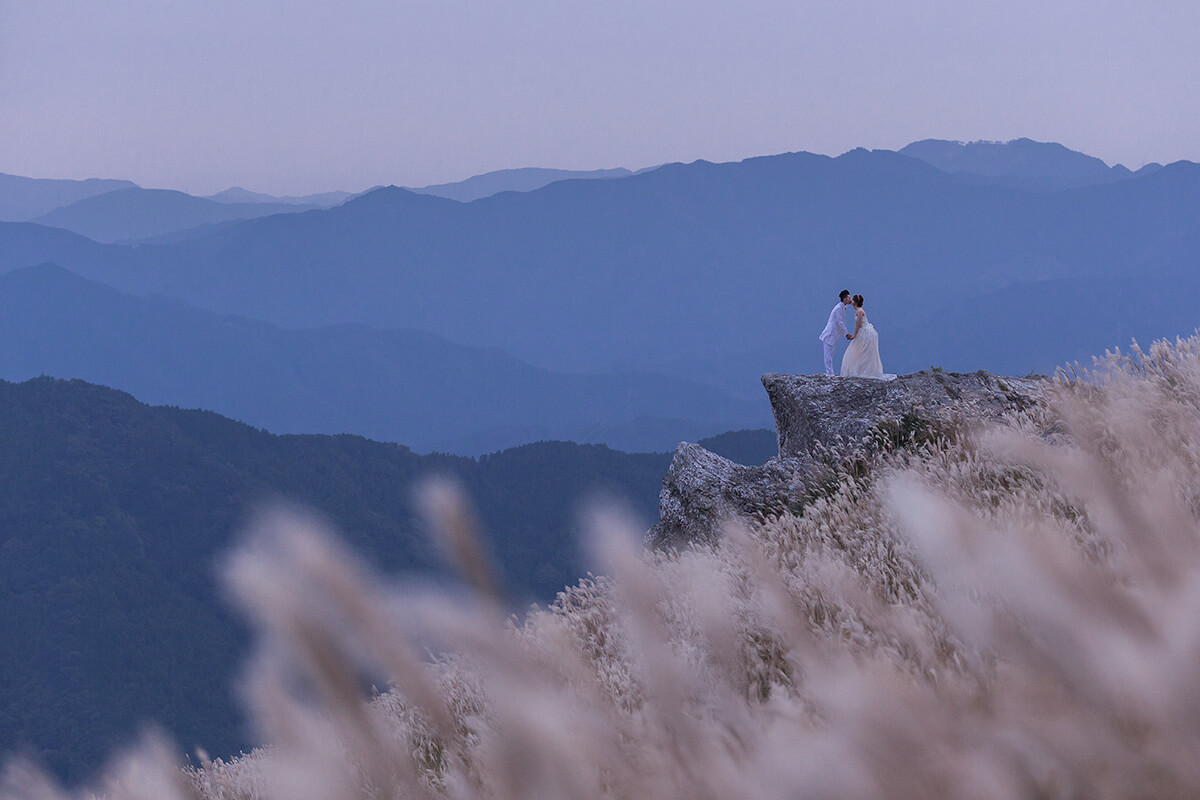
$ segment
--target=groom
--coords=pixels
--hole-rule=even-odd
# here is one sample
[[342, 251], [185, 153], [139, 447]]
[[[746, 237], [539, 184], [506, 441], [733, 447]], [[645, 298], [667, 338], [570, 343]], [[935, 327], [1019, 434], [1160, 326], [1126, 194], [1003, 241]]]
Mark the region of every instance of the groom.
[[840, 300], [832, 309], [827, 324], [819, 337], [824, 346], [824, 360], [826, 375], [835, 376], [833, 365], [834, 348], [839, 336], [844, 335], [847, 340], [853, 339], [846, 329], [844, 315], [845, 309], [851, 302], [851, 293], [847, 290], [843, 290], [839, 296]]

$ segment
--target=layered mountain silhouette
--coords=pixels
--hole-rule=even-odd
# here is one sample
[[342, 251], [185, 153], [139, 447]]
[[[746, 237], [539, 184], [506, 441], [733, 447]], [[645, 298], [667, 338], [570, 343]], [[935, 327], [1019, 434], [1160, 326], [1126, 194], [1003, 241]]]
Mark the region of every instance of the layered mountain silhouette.
[[[354, 192], [334, 191], [301, 196], [275, 196], [236, 187], [202, 198], [174, 190], [146, 190], [129, 181], [91, 179], [82, 181], [37, 179], [0, 174], [0, 221], [30, 221], [79, 233], [101, 243], [147, 240], [173, 243], [217, 230], [221, 223], [270, 215], [336, 206], [356, 196]], [[624, 168], [601, 170], [566, 170], [535, 168], [497, 170], [460, 181], [414, 188], [412, 192], [468, 202], [506, 191], [527, 192], [557, 181], [617, 178], [635, 174]]]
[[208, 409], [276, 432], [355, 433], [408, 445], [419, 451], [439, 450], [475, 455], [531, 441], [550, 439], [605, 443], [637, 450], [670, 451], [681, 439], [695, 440], [727, 429], [771, 422], [765, 403], [736, 399], [714, 388], [679, 379], [633, 372], [592, 375], [564, 375], [533, 367], [497, 350], [458, 346], [426, 331], [380, 330], [349, 324], [306, 330], [286, 330], [264, 323], [202, 311], [173, 300], [129, 296], [50, 264], [10, 272], [0, 277], [0, 377], [17, 381], [43, 374], [64, 378], [78, 378], [128, 391], [147, 402]]
[[126, 180], [87, 179], [81, 180], [38, 179], [0, 173], [0, 222], [28, 221], [63, 206], [97, 195], [123, 189], [137, 188], [136, 184]]
[[1159, 163], [1149, 164], [1134, 172], [1121, 165], [1109, 166], [1100, 159], [1069, 149], [1058, 143], [1045, 143], [1021, 138], [1006, 142], [981, 141], [965, 142], [931, 139], [914, 142], [901, 149], [899, 153], [921, 159], [944, 171], [974, 182], [1004, 185], [1036, 191], [1055, 191], [1112, 182], [1153, 172], [1162, 167]]
[[130, 252], [128, 248], [100, 244], [79, 234], [60, 229], [35, 224], [0, 222], [0, 264], [5, 265], [0, 271], [46, 262], [89, 265], [89, 272], [101, 274], [119, 274], [122, 264], [127, 260]]
[[[464, 202], [469, 202], [506, 191], [524, 192], [536, 190], [556, 181], [604, 179], [625, 177], [636, 173], [624, 168], [589, 170], [570, 170], [527, 167], [498, 170], [476, 175], [460, 181], [409, 188], [416, 193], [437, 196]], [[224, 203], [266, 203], [332, 207], [366, 192], [356, 193], [337, 191], [303, 196], [276, 196], [250, 191], [240, 187], [233, 187], [205, 198]]]
[[302, 196], [284, 196], [278, 197], [263, 193], [254, 192], [241, 187], [232, 187], [204, 198], [210, 200], [223, 203], [256, 203], [302, 205], [313, 207], [332, 207], [346, 201], [356, 194], [339, 190]]
[[[1053, 374], [1057, 367], [1092, 366], [1092, 358], [1111, 348], [1128, 353], [1134, 341], [1146, 349], [1153, 341], [1191, 335], [1200, 325], [1196, 298], [1200, 298], [1200, 272], [1162, 280], [1155, 277], [1090, 280], [1080, 279], [1054, 280], [1008, 287], [938, 309], [934, 324], [910, 326], [896, 331], [894, 339], [905, 342], [909, 352], [892, 351], [890, 361], [903, 373], [936, 365], [951, 371], [975, 371], [982, 362], [1000, 374]], [[1012, 318], [1018, 315], [1025, 323], [1018, 339], [1032, 343], [1019, 349], [1013, 348]], [[1106, 343], [1097, 351], [1096, 342]], [[1041, 350], [1033, 343], [1042, 342]]]
[[485, 173], [457, 182], [431, 185], [410, 189], [415, 193], [432, 195], [465, 202], [469, 202], [506, 191], [525, 192], [536, 190], [555, 182], [565, 180], [588, 180], [626, 177], [635, 173], [625, 168], [594, 170], [566, 170], [539, 168], [518, 168], [501, 170]]
[[[1047, 371], [1081, 353], [1127, 344], [1126, 330], [1088, 306], [1063, 302], [1052, 317], [1078, 341], [1047, 335], [1040, 298], [1052, 281], [1066, 281], [1083, 295], [1100, 297], [1122, 281], [1145, 286], [1161, 303], [1142, 329], [1151, 335], [1183, 333], [1168, 326], [1193, 314], [1186, 297], [1200, 252], [1200, 166], [1185, 162], [1067, 190], [1037, 192], [1001, 184], [1009, 176], [1099, 180], [1103, 163], [1061, 147], [1022, 140], [998, 146], [948, 144], [957, 157], [933, 157], [946, 143], [917, 143], [945, 170], [901, 153], [858, 150], [833, 158], [798, 152], [725, 164], [674, 164], [619, 179], [559, 181], [530, 192], [504, 192], [465, 204], [392, 187], [372, 191], [332, 209], [222, 224], [175, 242], [104, 248], [18, 223], [0, 229], [0, 270], [50, 261], [133, 294], [168, 294], [200, 307], [298, 329], [357, 322], [383, 329], [419, 329], [470, 347], [497, 347], [523, 361], [560, 372], [610, 372], [621, 368], [666, 373], [759, 400], [758, 375], [768, 371], [813, 372], [822, 369], [815, 337], [841, 287], [863, 292], [890, 371], [954, 362], [972, 342], [1003, 341], [1003, 348], [978, 346], [971, 368]], [[1001, 295], [1011, 301], [979, 338], [955, 338], [946, 321], [951, 310], [992, 303]], [[1113, 309], [1127, 309], [1133, 293], [1115, 291]], [[967, 314], [960, 324], [967, 326], [986, 315]], [[982, 172], [950, 174], [957, 164]]]
[[30, 221], [43, 225], [75, 232], [102, 243], [139, 240], [211, 224], [278, 214], [295, 213], [317, 207], [285, 203], [230, 203], [198, 198], [178, 191], [128, 188], [90, 197], [56, 209]]

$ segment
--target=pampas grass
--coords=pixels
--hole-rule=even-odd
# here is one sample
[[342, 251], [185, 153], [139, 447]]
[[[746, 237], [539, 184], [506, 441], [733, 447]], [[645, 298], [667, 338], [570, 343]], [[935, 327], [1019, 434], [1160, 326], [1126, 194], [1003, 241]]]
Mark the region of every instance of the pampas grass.
[[[153, 737], [114, 764], [96, 794], [118, 800], [412, 798], [932, 798], [1200, 797], [1200, 374], [1200, 337], [1106, 357], [1053, 382], [1042, 405], [980, 429], [964, 424], [871, 456], [865, 468], [858, 456], [799, 512], [731, 523], [722, 541], [678, 553], [641, 553], [628, 521], [603, 509], [591, 517], [591, 541], [607, 575], [589, 576], [521, 620], [505, 617], [464, 497], [445, 484], [430, 485], [424, 498], [432, 526], [475, 591], [467, 598], [424, 594], [384, 582], [314, 522], [291, 513], [266, 517], [226, 565], [226, 582], [259, 633], [243, 691], [265, 746], [247, 755], [178, 768], [167, 745]], [[70, 796], [27, 764], [8, 767], [3, 798], [57, 798]]]

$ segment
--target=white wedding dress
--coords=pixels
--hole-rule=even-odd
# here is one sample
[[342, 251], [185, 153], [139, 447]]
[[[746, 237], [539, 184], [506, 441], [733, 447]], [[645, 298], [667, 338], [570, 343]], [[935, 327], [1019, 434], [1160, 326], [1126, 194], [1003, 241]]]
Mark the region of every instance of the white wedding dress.
[[845, 351], [841, 367], [841, 377], [861, 377], [881, 379], [890, 379], [896, 376], [884, 374], [879, 353], [877, 331], [867, 319], [864, 312], [861, 327]]

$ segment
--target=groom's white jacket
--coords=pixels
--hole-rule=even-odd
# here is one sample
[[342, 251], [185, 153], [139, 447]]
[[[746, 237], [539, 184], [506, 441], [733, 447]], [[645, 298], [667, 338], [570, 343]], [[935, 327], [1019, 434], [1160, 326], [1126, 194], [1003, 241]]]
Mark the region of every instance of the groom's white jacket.
[[819, 337], [820, 341], [826, 344], [831, 345], [835, 344], [840, 337], [847, 335], [848, 332], [845, 323], [845, 306], [840, 300], [834, 307], [831, 312], [827, 324]]

